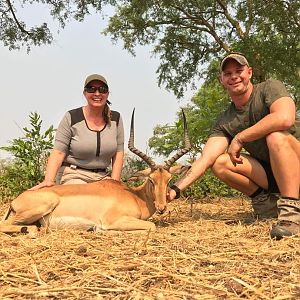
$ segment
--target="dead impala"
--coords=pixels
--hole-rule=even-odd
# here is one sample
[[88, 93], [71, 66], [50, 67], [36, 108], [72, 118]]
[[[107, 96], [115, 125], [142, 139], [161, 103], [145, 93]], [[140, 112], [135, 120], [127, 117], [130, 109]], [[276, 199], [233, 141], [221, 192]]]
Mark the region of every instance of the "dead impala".
[[[191, 145], [187, 133], [187, 127], [184, 113], [183, 112], [184, 126], [184, 148], [179, 151], [163, 165], [156, 165], [152, 159], [145, 154], [134, 147], [134, 112], [133, 110], [131, 121], [130, 136], [128, 144], [128, 149], [144, 160], [149, 166], [147, 178], [144, 183], [137, 187], [129, 187], [121, 183], [111, 179], [107, 179], [93, 183], [77, 185], [59, 185], [38, 190], [32, 191], [25, 191], [12, 201], [9, 210], [4, 217], [1, 225], [0, 223], [0, 231], [5, 232], [26, 231], [33, 227], [25, 225], [31, 225], [37, 222], [42, 226], [52, 229], [69, 228], [88, 230], [92, 229], [96, 231], [101, 230], [155, 230], [155, 224], [146, 220], [150, 217], [157, 211], [162, 214], [165, 210], [167, 205], [167, 194], [168, 184], [172, 176], [172, 164], [191, 149]], [[175, 170], [178, 174], [178, 165]]]

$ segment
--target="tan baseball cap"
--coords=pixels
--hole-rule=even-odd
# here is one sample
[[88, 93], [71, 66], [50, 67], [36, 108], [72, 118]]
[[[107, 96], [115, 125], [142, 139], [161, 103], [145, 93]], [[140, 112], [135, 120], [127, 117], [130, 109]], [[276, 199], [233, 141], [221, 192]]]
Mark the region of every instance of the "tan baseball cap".
[[226, 63], [229, 59], [233, 59], [239, 63], [241, 65], [245, 65], [249, 66], [249, 64], [246, 58], [246, 57], [241, 54], [237, 53], [232, 53], [223, 58], [223, 59], [220, 65], [220, 69], [222, 72]]
[[92, 74], [88, 76], [87, 77], [85, 80], [84, 87], [85, 87], [92, 81], [97, 80], [103, 82], [108, 88], [108, 84], [106, 80], [102, 75], [96, 74]]

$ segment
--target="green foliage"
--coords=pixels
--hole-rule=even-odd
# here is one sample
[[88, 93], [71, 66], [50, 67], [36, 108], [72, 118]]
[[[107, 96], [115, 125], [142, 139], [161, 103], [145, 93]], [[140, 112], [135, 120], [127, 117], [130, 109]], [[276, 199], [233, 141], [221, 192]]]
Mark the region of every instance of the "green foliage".
[[143, 160], [134, 155], [126, 153], [125, 156], [122, 171], [122, 181], [126, 182], [132, 175], [134, 172], [146, 169], [148, 166]]
[[43, 23], [29, 28], [27, 26], [20, 18], [18, 12], [25, 6], [34, 6], [38, 4], [44, 7], [44, 9], [49, 11], [49, 15], [55, 20], [56, 20], [61, 28], [64, 28], [67, 22], [74, 20], [81, 22], [92, 12], [101, 12], [104, 5], [113, 5], [117, 2], [113, 0], [100, 0], [96, 1], [90, 0], [83, 1], [71, 0], [70, 1], [64, 0], [50, 1], [52, 0], [34, 0], [36, 1], [26, 0], [22, 1], [22, 5], [18, 2], [13, 2], [10, 0], [0, 0], [0, 39], [4, 45], [11, 50], [15, 49], [19, 49], [22, 47], [27, 47], [28, 52], [32, 46], [40, 46], [44, 44], [51, 44], [53, 40], [53, 37], [47, 23]]
[[201, 178], [200, 180], [196, 182], [186, 190], [184, 192], [184, 196], [189, 197], [193, 199], [197, 199], [205, 197], [232, 197], [236, 196], [241, 195], [241, 193], [229, 187], [222, 182], [216, 177], [212, 174], [211, 170], [208, 170]]
[[[269, 77], [274, 77], [281, 80], [289, 87], [295, 98], [299, 100], [300, 90], [299, 74], [300, 70], [300, 4], [299, 0], [248, 1], [232, 0], [225, 1], [205, 0], [149, 0], [145, 1], [133, 0], [101, 0], [95, 1], [59, 0], [55, 1], [45, 0], [24, 0], [23, 5], [34, 5], [38, 4], [45, 7], [62, 28], [72, 19], [82, 23], [86, 16], [92, 13], [102, 13], [105, 7], [115, 7], [115, 13], [110, 17], [108, 26], [103, 33], [111, 36], [112, 40], [116, 42], [122, 40], [126, 49], [133, 54], [137, 45], [153, 45], [153, 54], [159, 57], [160, 65], [157, 70], [159, 85], [164, 85], [178, 97], [182, 96], [187, 86], [200, 78], [207, 79], [207, 70], [213, 61], [217, 61], [226, 53], [233, 51], [240, 51], [245, 53], [254, 69], [254, 81], [261, 81]], [[18, 19], [18, 12], [23, 7], [18, 7], [16, 3], [9, 0], [0, 0], [0, 39], [8, 49], [18, 49], [25, 46], [29, 50], [32, 45], [37, 46], [51, 43], [53, 39], [52, 35], [46, 23], [28, 29], [25, 23]], [[218, 71], [216, 62], [214, 72]]]
[[165, 156], [166, 157], [181, 144], [179, 130], [179, 126], [178, 122], [173, 126], [168, 125], [170, 124], [158, 125], [153, 129], [153, 136], [149, 139], [148, 143], [150, 148], [152, 149], [154, 154], [159, 155]]
[[[191, 100], [192, 103], [183, 108], [186, 115], [188, 127], [188, 133], [193, 146], [190, 156], [195, 157], [202, 149], [202, 147], [206, 141], [211, 128], [213, 125], [218, 115], [228, 106], [229, 102], [228, 96], [226, 94], [216, 78], [208, 82], [204, 83], [196, 95]], [[153, 136], [149, 140], [149, 147], [157, 155], [169, 156], [172, 151], [176, 151], [178, 148], [183, 147], [183, 123], [181, 111], [177, 115], [178, 119], [173, 126], [168, 124], [156, 126], [153, 132]]]
[[[160, 84], [164, 84], [178, 96], [182, 96], [188, 83], [193, 83], [196, 78], [205, 78], [205, 70], [214, 59], [218, 59], [226, 53], [233, 51], [240, 51], [246, 54], [254, 68], [254, 80], [261, 81], [270, 76], [275, 77], [285, 82], [291, 89], [294, 94], [299, 97], [300, 90], [298, 70], [300, 65], [299, 49], [300, 45], [300, 4], [299, 0], [249, 1], [237, 1], [233, 0], [225, 1], [199, 0], [188, 1], [178, 0], [158, 0], [137, 1], [122, 1], [104, 33], [112, 35], [113, 40], [123, 40], [125, 49], [133, 53], [136, 45], [154, 45], [153, 53], [160, 58], [161, 63], [157, 71]], [[288, 63], [283, 67], [282, 58]]]
[[27, 128], [28, 127], [23, 128], [24, 132], [24, 137], [14, 139], [9, 142], [11, 146], [0, 147], [0, 149], [7, 151], [12, 155], [12, 160], [3, 164], [0, 175], [1, 183], [0, 183], [2, 195], [2, 198], [15, 196], [27, 189], [35, 185], [43, 179], [44, 175], [44, 170], [49, 154], [49, 150], [53, 148], [54, 132], [53, 126], [50, 126], [43, 134], [42, 129], [42, 121], [36, 112], [29, 115], [31, 127]]

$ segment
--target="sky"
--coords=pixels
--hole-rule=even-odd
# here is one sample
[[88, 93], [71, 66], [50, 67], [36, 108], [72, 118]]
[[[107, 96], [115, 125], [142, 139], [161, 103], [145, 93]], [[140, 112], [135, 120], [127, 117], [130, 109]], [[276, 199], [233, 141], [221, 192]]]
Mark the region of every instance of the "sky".
[[[159, 124], [173, 123], [176, 118], [176, 112], [189, 101], [196, 91], [190, 89], [179, 102], [174, 95], [163, 88], [158, 88], [156, 70], [159, 64], [158, 59], [151, 57], [151, 47], [137, 47], [135, 58], [122, 48], [121, 42], [116, 45], [111, 42], [110, 38], [100, 34], [106, 23], [97, 15], [88, 17], [83, 23], [71, 22], [58, 34], [54, 31], [54, 42], [50, 45], [39, 47], [35, 47], [27, 54], [26, 49], [10, 51], [0, 43], [0, 59], [1, 63], [0, 82], [0, 96], [2, 107], [0, 111], [0, 146], [7, 146], [9, 141], [23, 136], [22, 127], [30, 126], [29, 117], [30, 112], [37, 112], [41, 117], [45, 129], [52, 125], [56, 128], [65, 112], [71, 109], [85, 105], [86, 101], [82, 93], [83, 89], [83, 83], [87, 75], [97, 73], [104, 75], [108, 82], [110, 89], [109, 99], [112, 103], [111, 109], [119, 111], [123, 118], [125, 133], [125, 151], [127, 151], [127, 143], [129, 135], [130, 118], [133, 108], [135, 108], [135, 146], [143, 151], [148, 151], [147, 142], [152, 135], [153, 128]], [[39, 23], [39, 19], [32, 18], [35, 14], [32, 8], [21, 15], [25, 22]], [[7, 157], [8, 153], [0, 150], [0, 159]], [[40, 19], [44, 18], [45, 9], [38, 14]]]

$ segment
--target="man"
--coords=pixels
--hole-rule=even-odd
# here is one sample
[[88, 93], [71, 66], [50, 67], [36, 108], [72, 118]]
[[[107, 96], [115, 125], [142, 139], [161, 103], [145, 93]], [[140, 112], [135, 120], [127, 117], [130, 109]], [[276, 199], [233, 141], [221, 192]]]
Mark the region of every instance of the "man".
[[[256, 85], [251, 84], [252, 70], [245, 56], [239, 53], [231, 53], [222, 60], [220, 67], [220, 81], [229, 94], [232, 102], [228, 108], [218, 119], [203, 150], [201, 157], [193, 163], [186, 175], [170, 188], [169, 195], [170, 199], [178, 198], [181, 191], [185, 189], [200, 177], [208, 168], [212, 168], [212, 170], [217, 177], [228, 185], [251, 197], [254, 212], [259, 219], [278, 217], [278, 223], [272, 227], [271, 237], [276, 239], [300, 233], [300, 206], [299, 193], [300, 171], [300, 120], [296, 118], [296, 106], [283, 84], [279, 81], [271, 79]], [[241, 153], [242, 148], [247, 149], [247, 154]], [[274, 195], [279, 193], [279, 198]]]

